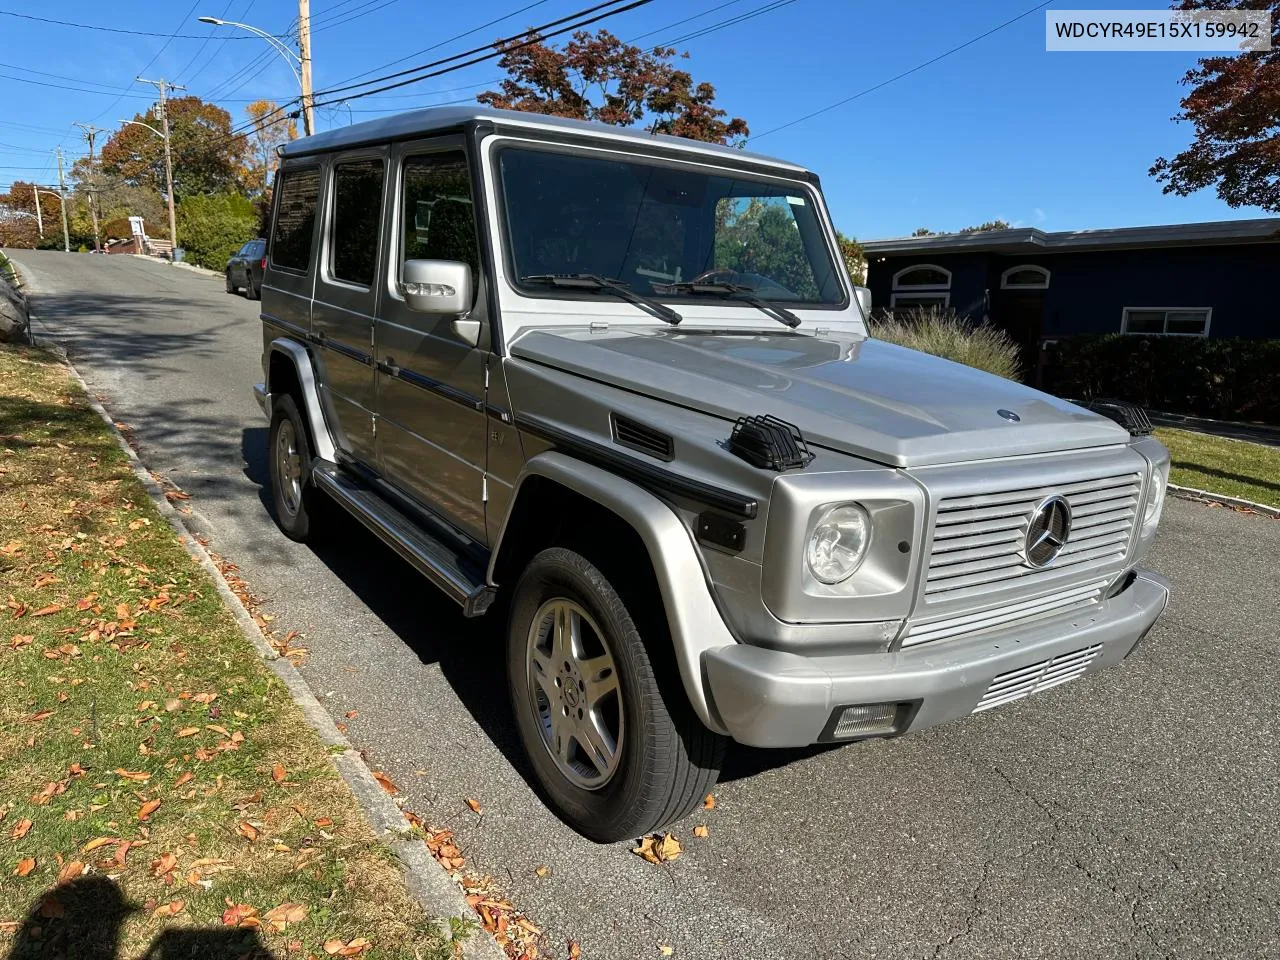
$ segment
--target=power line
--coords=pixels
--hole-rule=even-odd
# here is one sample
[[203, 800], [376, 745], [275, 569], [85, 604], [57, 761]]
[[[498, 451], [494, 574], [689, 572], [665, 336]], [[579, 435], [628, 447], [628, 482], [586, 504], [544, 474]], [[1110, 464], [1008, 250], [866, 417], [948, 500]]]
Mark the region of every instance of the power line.
[[853, 95], [749, 138], [744, 142], [750, 142], [783, 130], [845, 105], [932, 65], [986, 38], [1020, 20], [1050, 5], [1053, 0], [1047, 0], [986, 31], [932, 58], [890, 78], [865, 89]]
[[668, 41], [664, 46], [671, 46], [693, 40], [771, 12], [795, 2], [797, 0], [775, 0], [773, 2], [760, 6], [738, 16], [721, 21]]
[[90, 88], [47, 82], [19, 76], [14, 76], [4, 73], [0, 73], [0, 78], [28, 84], [77, 92], [108, 96], [117, 95], [116, 103], [125, 97], [141, 97], [146, 98], [146, 94], [121, 92], [117, 89], [109, 90], [98, 90]]
[[[138, 72], [135, 76], [135, 82], [137, 82], [136, 77], [148, 71], [164, 52], [173, 40], [180, 35], [176, 32], [181, 29], [182, 24], [188, 22], [201, 0], [195, 0], [173, 33], [166, 38], [164, 42], [148, 62]], [[123, 93], [117, 99], [100, 113], [97, 117], [93, 118], [94, 122], [114, 111], [116, 106], [128, 95]]]
[[729, 0], [723, 3], [686, 18], [649, 31], [630, 39], [626, 43], [634, 44], [640, 40], [674, 27], [679, 26], [730, 6], [743, 2], [743, 0]]
[[[168, 34], [65, 21], [8, 11], [0, 10], [0, 16], [4, 16], [44, 23], [103, 32], [160, 38], [168, 40], [177, 39], [204, 39], [201, 35]], [[251, 39], [247, 37], [231, 37], [238, 40]]]
[[[341, 99], [354, 99], [386, 91], [459, 70], [472, 65], [502, 56], [510, 52], [540, 43], [550, 38], [570, 32], [599, 21], [649, 4], [654, 0], [634, 0], [620, 7], [615, 6], [620, 0], [608, 1], [525, 31], [519, 34], [436, 61], [359, 83], [317, 91], [317, 96], [323, 96], [402, 77], [432, 68], [438, 65], [453, 63], [451, 66], [350, 95]], [[614, 7], [585, 20], [577, 19], [587, 14], [602, 10], [607, 7]], [[548, 27], [564, 24], [569, 21], [577, 21], [553, 31], [547, 31]], [[474, 54], [483, 54], [468, 60], [462, 60]], [[511, 43], [522, 37], [529, 38], [517, 43]]]

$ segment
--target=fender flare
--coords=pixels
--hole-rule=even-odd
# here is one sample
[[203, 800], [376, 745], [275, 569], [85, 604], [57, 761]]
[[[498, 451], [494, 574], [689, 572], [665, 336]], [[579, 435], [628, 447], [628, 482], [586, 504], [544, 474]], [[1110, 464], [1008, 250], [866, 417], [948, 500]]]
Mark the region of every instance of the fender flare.
[[718, 612], [696, 547], [687, 528], [668, 504], [644, 489], [619, 476], [556, 451], [547, 451], [527, 460], [516, 482], [501, 532], [491, 554], [487, 578], [491, 584], [507, 527], [525, 480], [534, 475], [556, 482], [611, 511], [635, 530], [645, 545], [661, 594], [683, 687], [697, 716], [709, 729], [722, 734], [728, 733], [709, 696], [703, 670], [703, 653], [737, 643]]
[[[293, 366], [302, 393], [303, 415], [307, 418], [313, 441], [313, 454], [318, 458], [332, 462], [336, 460], [336, 447], [328, 427], [324, 420], [318, 384], [310, 354], [305, 346], [289, 338], [277, 338], [269, 344], [269, 354], [283, 354]], [[268, 396], [275, 391], [275, 386], [270, 381], [270, 363], [268, 362], [266, 374]]]

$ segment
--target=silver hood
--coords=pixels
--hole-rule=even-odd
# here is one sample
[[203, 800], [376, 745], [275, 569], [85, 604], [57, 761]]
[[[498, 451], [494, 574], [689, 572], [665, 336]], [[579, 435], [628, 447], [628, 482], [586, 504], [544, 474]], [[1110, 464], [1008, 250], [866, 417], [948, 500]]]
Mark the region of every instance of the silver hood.
[[[529, 330], [510, 346], [512, 356], [732, 420], [742, 415], [771, 414], [797, 425], [809, 442], [893, 466], [909, 467], [1086, 448], [1127, 443], [1128, 433], [1111, 420], [1026, 386], [958, 364], [887, 343], [847, 334], [820, 335], [638, 327], [594, 332], [575, 328]], [[996, 411], [1014, 413], [1016, 421]]]

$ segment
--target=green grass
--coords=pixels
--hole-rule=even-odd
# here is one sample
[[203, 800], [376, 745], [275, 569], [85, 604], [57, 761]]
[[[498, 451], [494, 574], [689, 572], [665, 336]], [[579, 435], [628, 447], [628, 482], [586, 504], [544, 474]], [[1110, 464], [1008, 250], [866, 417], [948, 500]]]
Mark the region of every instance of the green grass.
[[1280, 508], [1280, 448], [1205, 435], [1200, 433], [1168, 428], [1158, 428], [1155, 435], [1170, 449], [1172, 460], [1171, 483], [1245, 499]]
[[[3, 347], [0, 351], [0, 690], [0, 956], [104, 955], [88, 947], [116, 937], [120, 956], [241, 955], [263, 946], [278, 957], [325, 957], [325, 941], [368, 939], [362, 957], [441, 959], [451, 953], [406, 890], [395, 858], [377, 840], [321, 742], [238, 628], [209, 578], [146, 496], [113, 438], [59, 362], [37, 351]], [[225, 925], [224, 910], [243, 903], [260, 926]], [[282, 905], [299, 905], [284, 925], [272, 925], [267, 912]]]

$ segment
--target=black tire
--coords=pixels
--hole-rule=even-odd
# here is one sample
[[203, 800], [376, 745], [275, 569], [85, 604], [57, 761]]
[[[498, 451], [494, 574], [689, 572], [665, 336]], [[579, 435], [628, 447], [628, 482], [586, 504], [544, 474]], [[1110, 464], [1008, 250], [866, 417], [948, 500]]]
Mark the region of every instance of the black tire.
[[[273, 398], [267, 453], [274, 515], [278, 526], [290, 539], [300, 542], [316, 539], [317, 529], [314, 521], [323, 508], [323, 494], [315, 488], [311, 481], [311, 452], [309, 439], [303, 419], [293, 397], [285, 394]], [[296, 493], [287, 492], [289, 485], [279, 453], [281, 433], [288, 431], [287, 442], [291, 442], [297, 457], [297, 480]]]
[[254, 301], [260, 300], [261, 296], [260, 288], [254, 286], [251, 276], [248, 283], [245, 288], [245, 296], [247, 300]]
[[233, 294], [237, 292], [237, 286], [233, 283], [229, 267], [225, 272], [226, 289], [226, 293]]
[[[554, 546], [537, 554], [521, 575], [512, 599], [507, 638], [508, 688], [520, 736], [543, 796], [555, 813], [585, 836], [600, 843], [636, 838], [686, 817], [714, 785], [724, 758], [726, 739], [706, 728], [694, 713], [672, 662], [664, 619], [660, 615], [649, 622], [633, 616], [614, 586], [589, 559], [571, 550]], [[612, 655], [621, 702], [613, 705], [626, 724], [613, 774], [599, 788], [585, 788], [563, 772], [544, 734], [550, 721], [542, 717], [530, 677], [530, 634], [546, 605], [562, 598], [582, 608], [604, 634], [605, 648]], [[637, 620], [645, 623], [646, 637], [637, 628]]]

